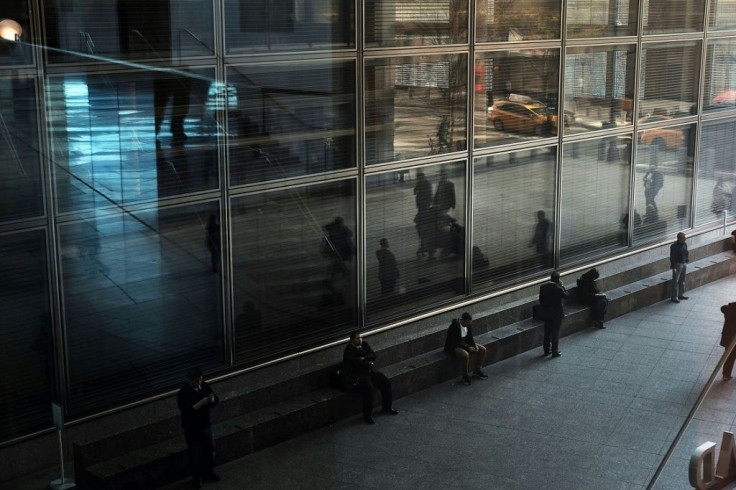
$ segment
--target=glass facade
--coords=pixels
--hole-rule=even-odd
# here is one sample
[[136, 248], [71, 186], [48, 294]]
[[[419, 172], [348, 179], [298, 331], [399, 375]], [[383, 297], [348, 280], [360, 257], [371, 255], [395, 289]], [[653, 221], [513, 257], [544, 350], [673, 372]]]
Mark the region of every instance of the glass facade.
[[583, 266], [641, 246], [669, 240], [675, 232], [731, 221], [736, 180], [736, 11], [731, 0], [533, 0], [341, 1], [179, 0], [102, 2], [91, 0], [6, 0], [0, 6], [0, 19], [11, 19], [20, 28], [0, 38], [0, 264], [2, 283], [4, 366], [20, 367], [24, 377], [12, 378], [14, 398], [0, 400], [0, 441], [9, 441], [51, 426], [50, 400], [61, 400], [70, 420], [171, 390], [192, 363], [220, 372], [252, 367], [344, 338], [354, 327], [378, 327], [538, 278], [557, 267]]

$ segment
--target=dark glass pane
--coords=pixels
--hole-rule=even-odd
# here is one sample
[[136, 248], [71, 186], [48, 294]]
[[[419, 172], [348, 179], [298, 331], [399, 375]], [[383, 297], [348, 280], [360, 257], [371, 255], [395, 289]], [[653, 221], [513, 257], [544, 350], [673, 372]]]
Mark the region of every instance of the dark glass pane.
[[703, 98], [703, 107], [704, 111], [732, 110], [736, 108], [736, 39], [719, 39], [708, 43], [705, 71], [704, 75], [705, 79]]
[[704, 0], [645, 0], [644, 5], [643, 30], [643, 34], [659, 34], [681, 32], [695, 32], [703, 30], [704, 7]]
[[368, 176], [366, 180], [367, 194], [366, 198], [367, 242], [366, 258], [367, 312], [370, 323], [391, 316], [405, 315], [409, 310], [464, 294], [464, 263], [466, 238], [465, 225], [465, 177], [464, 162], [429, 166]]
[[403, 46], [432, 45], [468, 43], [468, 0], [368, 0], [365, 5], [366, 47]]
[[640, 124], [645, 121], [640, 120], [649, 116], [669, 118], [685, 117], [695, 114], [697, 99], [699, 70], [694, 68], [700, 66], [701, 45], [699, 41], [686, 41], [644, 45], [642, 49], [642, 62], [639, 95], [639, 112]]
[[[507, 51], [484, 53], [476, 58], [475, 69], [476, 78], [475, 83], [475, 147], [484, 147], [555, 136], [558, 128], [558, 106], [559, 50]], [[565, 125], [574, 121], [574, 113], [566, 111]]]
[[266, 2], [258, 0], [225, 0], [225, 22], [227, 53], [232, 54], [251, 51], [320, 50], [351, 47], [355, 45], [355, 22], [354, 3], [341, 0], [308, 0], [301, 2], [278, 0]]
[[33, 58], [30, 44], [34, 38], [31, 28], [29, 0], [3, 0], [0, 4], [0, 67], [7, 65], [27, 65], [32, 64]]
[[80, 210], [103, 205], [117, 205], [217, 188], [218, 184], [217, 157], [217, 138], [219, 131], [215, 112], [219, 103], [224, 103], [212, 79], [213, 70], [189, 72], [171, 70], [103, 75], [73, 75], [49, 80], [48, 93], [49, 126], [60, 211]]
[[568, 0], [567, 5], [567, 12], [568, 36], [574, 38], [590, 38], [637, 35], [637, 21], [639, 4], [637, 0]]
[[476, 42], [502, 41], [524, 41], [546, 39], [560, 39], [560, 26], [561, 0], [478, 0], [476, 4]]
[[36, 105], [36, 92], [33, 79], [21, 78], [0, 79], [0, 150], [0, 214], [0, 222], [16, 219], [43, 215], [43, 196], [40, 171], [40, 157]]
[[565, 114], [568, 119], [565, 126], [565, 133], [570, 134], [602, 129], [608, 129], [632, 124], [635, 75], [635, 46], [631, 45], [579, 48], [568, 48], [565, 60]]
[[213, 16], [212, 9], [213, 2], [204, 0], [181, 1], [161, 0], [119, 0], [115, 1], [81, 0], [49, 0], [44, 6], [50, 60], [55, 63], [82, 62], [91, 60], [90, 56], [117, 59], [163, 60], [178, 59], [191, 56], [214, 56]]
[[467, 57], [463, 55], [426, 56], [373, 59], [366, 61], [365, 87], [366, 163], [371, 164], [463, 150], [467, 147], [466, 122], [467, 94]]
[[473, 254], [472, 261], [474, 289], [509, 281], [551, 267], [553, 263], [555, 204], [556, 146], [541, 149], [525, 150], [477, 159], [474, 165], [473, 212]]
[[54, 361], [48, 286], [45, 236], [41, 230], [0, 236], [0, 273], [3, 279], [0, 283], [0, 309], [2, 316], [0, 323], [0, 341], [4, 347], [0, 351], [0, 363], [5, 395], [0, 398], [0, 441], [51, 426], [51, 405], [54, 382]]
[[237, 185], [355, 167], [356, 148], [355, 121], [355, 64], [351, 62], [322, 62], [261, 65], [251, 65], [228, 68], [228, 127], [231, 139], [229, 149], [231, 183]]
[[356, 189], [353, 179], [263, 193], [232, 199], [232, 214], [233, 274], [235, 311], [234, 340], [236, 361], [249, 363], [272, 358], [344, 336], [357, 325], [356, 258]]
[[635, 193], [634, 240], [635, 244], [658, 239], [675, 232], [688, 228], [690, 224], [695, 124], [674, 126], [656, 126], [638, 131], [637, 137], [639, 141], [636, 162]]
[[[217, 227], [219, 212], [217, 204], [208, 203], [130, 213], [111, 213], [67, 223], [59, 226], [69, 371], [70, 395], [69, 408], [72, 413], [80, 413], [176, 385], [190, 366], [217, 367], [223, 363], [221, 277], [217, 262], [213, 273], [212, 256], [220, 254]], [[214, 216], [214, 224], [209, 226], [210, 216]]]
[[734, 202], [734, 192], [736, 188], [736, 120], [731, 119], [723, 121], [710, 121], [703, 124], [701, 139], [701, 148], [698, 166], [698, 174], [696, 198], [695, 221], [696, 226], [717, 220], [721, 220], [725, 211], [729, 218], [736, 213], [736, 206]]
[[631, 136], [625, 137], [608, 137], [580, 142], [571, 143], [563, 145], [563, 165], [561, 193], [560, 260], [562, 264], [609, 254], [617, 248], [628, 245], [628, 222], [627, 218], [630, 182]]

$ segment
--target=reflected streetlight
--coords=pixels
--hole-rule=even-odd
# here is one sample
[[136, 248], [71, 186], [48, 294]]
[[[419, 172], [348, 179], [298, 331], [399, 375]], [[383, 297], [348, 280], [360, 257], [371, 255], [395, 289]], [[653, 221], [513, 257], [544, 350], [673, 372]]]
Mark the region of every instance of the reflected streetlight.
[[4, 19], [0, 21], [0, 38], [4, 39], [8, 41], [18, 41], [23, 33], [23, 30], [19, 23], [11, 19]]

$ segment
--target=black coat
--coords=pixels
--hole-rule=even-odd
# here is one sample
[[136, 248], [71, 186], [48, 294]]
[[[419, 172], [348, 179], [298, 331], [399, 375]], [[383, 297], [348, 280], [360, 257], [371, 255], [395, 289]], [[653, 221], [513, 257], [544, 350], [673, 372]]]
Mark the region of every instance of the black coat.
[[467, 326], [467, 333], [465, 337], [461, 337], [461, 327], [460, 320], [454, 318], [447, 330], [447, 334], [445, 342], [444, 351], [448, 354], [452, 355], [455, 348], [469, 346], [476, 346], [472, 332], [471, 326]]
[[577, 298], [580, 303], [587, 305], [592, 305], [596, 295], [601, 293], [594, 280], [589, 270], [579, 278], [577, 282]]
[[361, 345], [357, 346], [350, 342], [345, 348], [343, 358], [343, 367], [346, 378], [353, 379], [359, 377], [365, 377], [370, 375], [376, 355], [369, 345], [366, 341], [362, 341]]
[[180, 389], [177, 395], [177, 403], [181, 413], [182, 423], [185, 432], [190, 433], [199, 433], [211, 426], [210, 415], [210, 409], [215, 407], [219, 403], [219, 399], [215, 393], [215, 403], [203, 405], [199, 410], [195, 410], [193, 406], [202, 399], [214, 393], [209, 384], [202, 382], [199, 393], [186, 382]]
[[570, 295], [565, 288], [560, 284], [550, 281], [549, 281], [540, 287], [539, 294], [539, 302], [543, 308], [545, 317], [549, 320], [561, 319], [565, 317], [562, 303], [563, 299], [568, 297]]

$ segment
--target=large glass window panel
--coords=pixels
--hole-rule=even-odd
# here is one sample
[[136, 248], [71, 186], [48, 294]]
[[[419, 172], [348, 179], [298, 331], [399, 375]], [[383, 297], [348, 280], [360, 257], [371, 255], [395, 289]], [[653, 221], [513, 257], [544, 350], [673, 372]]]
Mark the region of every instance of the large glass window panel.
[[476, 15], [477, 23], [476, 42], [522, 41], [560, 38], [560, 26], [561, 0], [481, 0], [476, 2]]
[[370, 323], [385, 317], [406, 314], [408, 310], [414, 309], [464, 294], [465, 220], [465, 166], [463, 161], [367, 176], [366, 211], [367, 230], [366, 235], [366, 267], [367, 313]]
[[467, 106], [467, 56], [458, 54], [429, 56], [412, 56], [366, 60], [365, 76], [366, 163], [371, 164], [464, 150], [467, 145], [466, 110]]
[[230, 54], [252, 51], [321, 50], [353, 47], [355, 43], [355, 21], [354, 2], [338, 0], [307, 0], [303, 1], [289, 0], [264, 1], [258, 0], [225, 0], [225, 28], [226, 52]]
[[289, 353], [344, 336], [358, 324], [356, 278], [357, 265], [356, 246], [359, 241], [356, 224], [356, 188], [354, 179], [287, 189], [234, 198], [232, 202], [232, 224], [235, 358], [239, 362], [251, 363]]
[[76, 413], [122, 401], [178, 384], [188, 367], [200, 365], [204, 368], [220, 366], [223, 362], [222, 289], [219, 258], [220, 252], [219, 208], [215, 202], [176, 207], [155, 209], [133, 213], [113, 212], [59, 225], [65, 322], [66, 326], [70, 393], [69, 410]]
[[560, 262], [564, 264], [608, 254], [617, 248], [628, 245], [628, 208], [630, 181], [631, 140], [630, 136], [608, 137], [565, 144], [563, 148], [563, 160], [561, 194]]
[[366, 40], [366, 47], [401, 46], [432, 45], [468, 43], [468, 0], [375, 0], [366, 2], [365, 8]]
[[566, 18], [568, 26], [568, 36], [574, 38], [589, 38], [636, 35], [637, 31], [637, 21], [639, 4], [637, 0], [568, 0], [567, 5], [567, 13]]
[[736, 108], [736, 39], [718, 39], [708, 43], [704, 81], [703, 105], [704, 111], [731, 110]]
[[221, 132], [217, 124], [215, 111], [223, 99], [218, 97], [219, 85], [212, 81], [213, 70], [188, 71], [161, 71], [89, 75], [72, 75], [50, 79], [48, 85], [48, 116], [59, 207], [61, 211], [81, 210], [102, 205], [122, 204], [218, 188], [217, 156], [217, 135]]
[[89, 61], [89, 55], [113, 58], [156, 60], [178, 59], [193, 56], [214, 56], [213, 2], [205, 0], [179, 1], [173, 0], [119, 0], [115, 1], [81, 0], [52, 0], [43, 3], [50, 61], [57, 63]]
[[355, 167], [356, 125], [355, 65], [353, 61], [319, 62], [291, 62], [287, 64], [252, 65], [228, 68], [228, 129], [230, 136], [229, 157], [231, 184], [243, 184]]
[[633, 122], [633, 111], [636, 53], [634, 45], [619, 45], [581, 48], [569, 48], [566, 53], [565, 64], [565, 113], [570, 123], [565, 125], [565, 133], [570, 134], [629, 125]]
[[556, 172], [556, 146], [546, 148], [520, 151], [477, 159], [474, 164], [473, 209], [473, 231], [472, 264], [474, 288], [512, 280], [553, 266]]
[[[475, 66], [475, 89], [476, 93], [474, 113], [475, 121], [475, 147], [484, 147], [555, 136], [558, 130], [558, 104], [559, 50], [555, 49], [541, 50], [505, 51], [484, 53], [476, 57]], [[574, 113], [566, 112], [565, 125], [574, 120]]]
[[695, 226], [722, 219], [724, 211], [729, 218], [736, 213], [736, 204], [734, 200], [734, 192], [736, 188], [736, 120], [731, 119], [723, 121], [709, 121], [702, 124], [701, 140], [696, 197]]
[[639, 119], [654, 116], [665, 118], [672, 118], [683, 117], [695, 114], [697, 101], [701, 49], [699, 41], [684, 41], [653, 44], [645, 44], [642, 49], [642, 57], [639, 96]]
[[0, 78], [0, 149], [0, 222], [43, 215], [43, 196], [40, 169], [40, 157], [37, 119], [36, 92], [33, 79], [11, 77], [13, 78]]
[[712, 0], [710, 6], [710, 13], [709, 30], [731, 30], [736, 29], [736, 4], [731, 0]]
[[638, 132], [639, 143], [636, 156], [635, 195], [634, 202], [635, 210], [633, 219], [635, 244], [651, 241], [690, 227], [694, 144], [696, 128], [694, 124], [676, 126], [647, 128]]
[[0, 340], [4, 348], [0, 351], [5, 396], [0, 397], [0, 441], [51, 426], [51, 403], [55, 376], [53, 348], [53, 336], [51, 331], [45, 236], [41, 230], [0, 236], [0, 273], [3, 279], [0, 283], [0, 309], [2, 316], [0, 323]]
[[31, 44], [34, 38], [31, 28], [29, 0], [4, 0], [0, 5], [0, 51], [0, 67], [7, 65], [25, 65], [33, 63]]
[[644, 4], [643, 23], [643, 34], [660, 34], [678, 32], [695, 32], [703, 30], [704, 7], [704, 0], [643, 0]]

